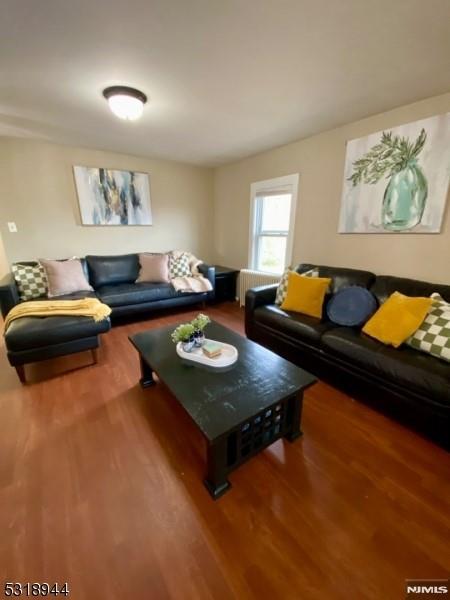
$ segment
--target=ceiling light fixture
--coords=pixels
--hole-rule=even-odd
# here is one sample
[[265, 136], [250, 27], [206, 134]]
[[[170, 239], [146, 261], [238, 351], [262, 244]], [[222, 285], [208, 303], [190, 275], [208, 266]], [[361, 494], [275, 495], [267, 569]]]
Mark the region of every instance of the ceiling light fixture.
[[136, 120], [142, 116], [144, 105], [147, 101], [147, 96], [142, 92], [133, 88], [125, 86], [112, 86], [103, 90], [103, 95], [107, 101], [112, 112], [118, 117], [125, 120]]

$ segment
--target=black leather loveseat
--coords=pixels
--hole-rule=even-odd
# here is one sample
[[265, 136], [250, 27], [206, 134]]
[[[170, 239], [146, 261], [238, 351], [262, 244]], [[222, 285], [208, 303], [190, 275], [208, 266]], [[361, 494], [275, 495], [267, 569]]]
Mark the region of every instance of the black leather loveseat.
[[[450, 364], [404, 345], [399, 350], [387, 346], [365, 335], [357, 328], [336, 326], [327, 319], [325, 309], [321, 320], [298, 313], [284, 311], [274, 303], [277, 285], [271, 285], [248, 290], [246, 297], [246, 333], [249, 338], [271, 349], [284, 357], [392, 415], [425, 432], [450, 450]], [[382, 304], [392, 292], [398, 291], [408, 296], [428, 296], [437, 291], [445, 300], [450, 301], [450, 286], [388, 276], [377, 276], [372, 273], [359, 270], [319, 266], [319, 276], [332, 278], [331, 294], [352, 284], [368, 288]], [[299, 274], [311, 269], [317, 265], [303, 264], [297, 268]]]
[[[88, 256], [81, 261], [90, 284], [94, 288], [94, 292], [80, 292], [57, 298], [60, 299], [77, 299], [81, 297], [96, 297], [112, 308], [111, 318], [151, 312], [161, 309], [188, 305], [206, 301], [214, 297], [214, 285], [215, 273], [214, 268], [204, 264], [199, 265], [197, 270], [212, 282], [213, 291], [202, 293], [186, 293], [176, 292], [170, 283], [135, 283], [140, 270], [138, 254], [129, 254], [114, 256]], [[109, 319], [96, 323], [93, 319], [86, 317], [50, 316], [48, 317], [25, 317], [12, 322], [5, 335], [7, 354], [10, 364], [15, 367], [22, 381], [25, 379], [23, 365], [28, 363], [91, 349], [95, 350], [99, 344], [99, 335], [108, 332], [111, 326]], [[0, 284], [0, 303], [3, 317], [17, 304], [20, 303], [19, 293], [12, 275], [8, 275]], [[31, 262], [21, 264], [37, 264]]]

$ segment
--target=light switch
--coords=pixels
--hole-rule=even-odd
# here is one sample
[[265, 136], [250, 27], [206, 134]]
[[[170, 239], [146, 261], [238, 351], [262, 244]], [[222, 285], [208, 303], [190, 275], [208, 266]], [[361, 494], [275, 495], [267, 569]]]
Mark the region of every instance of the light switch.
[[18, 232], [17, 231], [17, 227], [15, 222], [8, 222], [8, 226], [9, 232], [14, 233]]

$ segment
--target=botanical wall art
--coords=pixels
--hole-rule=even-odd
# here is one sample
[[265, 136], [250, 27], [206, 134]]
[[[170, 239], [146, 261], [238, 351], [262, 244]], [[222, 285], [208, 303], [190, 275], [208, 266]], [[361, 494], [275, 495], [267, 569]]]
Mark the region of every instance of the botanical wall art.
[[379, 132], [348, 142], [347, 147], [339, 228], [339, 233], [438, 233], [441, 227], [448, 191], [450, 172], [450, 112]]
[[152, 225], [152, 220], [148, 174], [138, 172], [79, 166], [74, 166], [74, 173], [81, 215], [81, 221], [83, 225]]

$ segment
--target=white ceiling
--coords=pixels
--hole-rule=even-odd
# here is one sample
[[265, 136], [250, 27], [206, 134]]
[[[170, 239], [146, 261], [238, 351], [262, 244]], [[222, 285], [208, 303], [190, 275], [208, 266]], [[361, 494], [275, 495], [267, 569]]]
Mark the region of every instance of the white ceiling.
[[[221, 164], [391, 108], [450, 90], [450, 0], [0, 0], [0, 135], [28, 136], [63, 143], [209, 165]], [[132, 85], [151, 97], [140, 122], [124, 123], [113, 116], [101, 94], [103, 87], [115, 84]]]

